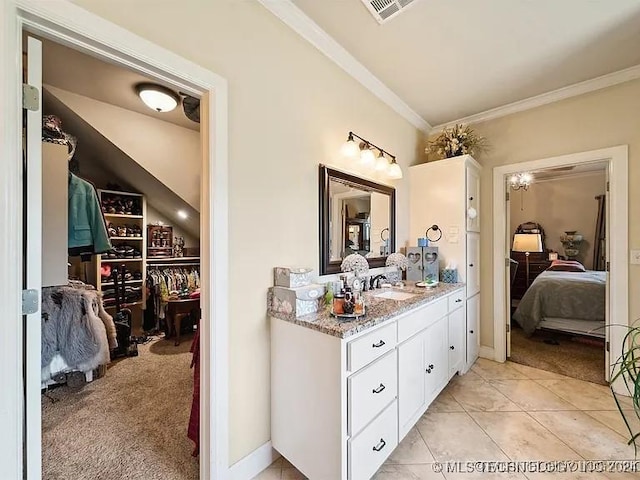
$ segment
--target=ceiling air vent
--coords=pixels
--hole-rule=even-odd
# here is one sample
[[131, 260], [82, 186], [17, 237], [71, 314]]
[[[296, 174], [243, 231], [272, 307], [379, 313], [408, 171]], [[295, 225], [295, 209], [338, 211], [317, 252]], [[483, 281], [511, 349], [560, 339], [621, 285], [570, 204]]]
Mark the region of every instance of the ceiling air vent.
[[380, 24], [384, 23], [392, 18], [408, 7], [411, 4], [416, 2], [418, 0], [362, 0], [363, 3], [374, 17]]

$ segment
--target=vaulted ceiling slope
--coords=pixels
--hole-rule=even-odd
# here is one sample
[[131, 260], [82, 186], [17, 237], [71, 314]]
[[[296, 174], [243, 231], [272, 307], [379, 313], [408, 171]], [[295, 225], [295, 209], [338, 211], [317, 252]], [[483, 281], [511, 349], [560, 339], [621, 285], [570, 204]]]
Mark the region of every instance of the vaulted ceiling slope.
[[[78, 141], [77, 151], [74, 157], [79, 163], [81, 176], [94, 182], [98, 187], [105, 188], [107, 182], [118, 184], [127, 190], [145, 193], [149, 205], [194, 238], [199, 238], [199, 207], [191, 205], [195, 200], [188, 201], [156, 177], [153, 172], [146, 169], [126, 152], [127, 139], [121, 139], [116, 133], [110, 132], [111, 138], [107, 138], [106, 133], [99, 130], [100, 126], [90, 123], [90, 119], [82, 116], [83, 109], [72, 103], [73, 94], [48, 86], [43, 93], [44, 112], [58, 116], [62, 120], [63, 130], [77, 137]], [[181, 177], [186, 165], [184, 159], [178, 159], [174, 162], [176, 169], [175, 177]], [[176, 214], [180, 209], [188, 213], [188, 219], [178, 218]], [[144, 125], [137, 124], [139, 134], [144, 136]], [[95, 108], [102, 103], [87, 98]], [[129, 128], [136, 130], [136, 124], [128, 123]], [[119, 120], [129, 120], [127, 116], [119, 116]], [[121, 114], [126, 115], [127, 111], [119, 108]], [[141, 149], [145, 146], [146, 142], [139, 142]], [[138, 115], [133, 112], [127, 112], [131, 115]]]
[[538, 0], [534, 1], [514, 0], [417, 0], [396, 17], [380, 26], [360, 0], [291, 0], [296, 5], [431, 125], [439, 125], [632, 67], [640, 64], [640, 0]]

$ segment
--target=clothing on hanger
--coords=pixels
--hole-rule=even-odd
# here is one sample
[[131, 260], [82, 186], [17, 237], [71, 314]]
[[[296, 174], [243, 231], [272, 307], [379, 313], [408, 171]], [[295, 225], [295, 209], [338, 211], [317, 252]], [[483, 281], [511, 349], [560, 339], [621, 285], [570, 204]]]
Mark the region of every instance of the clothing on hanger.
[[68, 200], [68, 239], [69, 255], [74, 256], [85, 254], [98, 254], [107, 252], [112, 248], [107, 229], [96, 191], [92, 184], [78, 177], [72, 173], [69, 173]]

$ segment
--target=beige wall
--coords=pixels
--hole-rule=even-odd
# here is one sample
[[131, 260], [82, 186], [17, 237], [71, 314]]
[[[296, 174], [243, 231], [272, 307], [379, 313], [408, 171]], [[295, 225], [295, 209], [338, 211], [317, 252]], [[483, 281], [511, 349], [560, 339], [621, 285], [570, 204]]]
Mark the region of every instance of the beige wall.
[[189, 233], [180, 225], [180, 221], [171, 219], [161, 213], [148, 203], [147, 204], [147, 224], [156, 224], [160, 221], [162, 225], [173, 226], [173, 236], [183, 236], [185, 240], [185, 247], [200, 247], [200, 242], [199, 238], [194, 236]]
[[[176, 1], [74, 0], [80, 5], [227, 78], [229, 82], [230, 156], [230, 225], [230, 462], [235, 462], [270, 439], [269, 326], [265, 313], [267, 288], [272, 284], [272, 267], [282, 265], [318, 266], [318, 163], [346, 168], [338, 156], [339, 149], [349, 130], [353, 130], [396, 155], [404, 172], [417, 159], [420, 135], [414, 128], [262, 7], [253, 1]], [[408, 179], [396, 182], [398, 246], [406, 245], [408, 240]]]
[[[629, 146], [629, 248], [640, 248], [640, 189], [632, 187], [640, 182], [640, 81], [636, 80], [613, 87], [505, 117], [475, 125], [478, 132], [487, 137], [492, 146], [491, 151], [477, 159], [483, 166], [481, 184], [482, 192], [481, 196], [483, 224], [481, 239], [482, 275], [481, 345], [493, 346], [493, 287], [492, 271], [493, 259], [492, 240], [492, 167], [625, 144]], [[633, 320], [640, 316], [640, 298], [632, 288], [640, 283], [640, 268], [632, 265], [630, 269], [630, 315]]]
[[534, 182], [527, 191], [520, 190], [511, 193], [510, 216], [510, 230], [513, 240], [513, 233], [520, 223], [532, 221], [541, 225], [545, 233], [545, 248], [564, 254], [564, 250], [559, 237], [567, 230], [575, 230], [584, 237], [577, 260], [584, 264], [586, 268], [591, 269], [593, 265], [593, 252], [598, 206], [595, 196], [605, 194], [606, 182], [606, 176], [604, 170], [576, 176], [570, 176]]

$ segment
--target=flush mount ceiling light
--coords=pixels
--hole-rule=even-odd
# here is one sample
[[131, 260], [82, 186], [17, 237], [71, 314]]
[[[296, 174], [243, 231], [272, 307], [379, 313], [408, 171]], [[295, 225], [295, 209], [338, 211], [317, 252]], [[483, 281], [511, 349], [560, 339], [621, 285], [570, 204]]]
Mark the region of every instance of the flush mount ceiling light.
[[[352, 132], [349, 132], [347, 141], [342, 145], [341, 150], [342, 155], [351, 160], [355, 160], [359, 158], [361, 164], [367, 168], [380, 172], [384, 172], [392, 179], [401, 179], [403, 175], [400, 167], [396, 162], [395, 157], [386, 151], [360, 136]], [[357, 143], [356, 138], [361, 142]], [[376, 157], [376, 150], [379, 152]]]
[[515, 190], [523, 189], [525, 192], [529, 188], [533, 180], [533, 174], [526, 172], [522, 173], [517, 173], [513, 175], [509, 179], [509, 183], [512, 189]]
[[177, 212], [177, 216], [181, 219], [185, 220], [188, 219], [189, 216], [187, 212], [183, 210], [178, 210]]
[[175, 92], [170, 89], [160, 85], [151, 83], [142, 83], [135, 86], [137, 94], [148, 107], [158, 112], [168, 112], [176, 108], [180, 100], [180, 98]]

